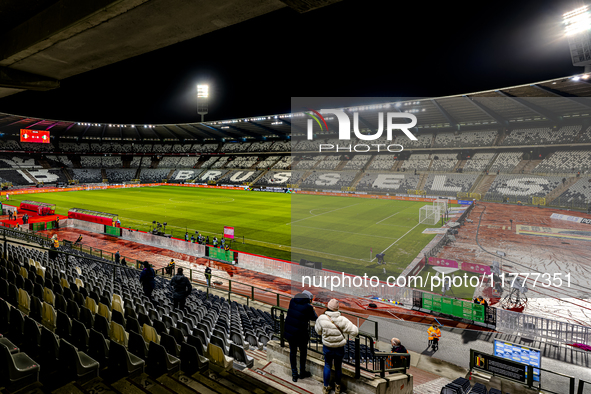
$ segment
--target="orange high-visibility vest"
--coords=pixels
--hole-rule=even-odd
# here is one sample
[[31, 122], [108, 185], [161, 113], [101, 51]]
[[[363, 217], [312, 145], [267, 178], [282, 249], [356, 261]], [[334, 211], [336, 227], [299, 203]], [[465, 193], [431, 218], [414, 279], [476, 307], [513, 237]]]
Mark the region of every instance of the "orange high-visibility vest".
[[433, 340], [435, 338], [439, 338], [441, 337], [441, 333], [439, 328], [433, 328], [431, 325], [428, 330], [429, 340]]

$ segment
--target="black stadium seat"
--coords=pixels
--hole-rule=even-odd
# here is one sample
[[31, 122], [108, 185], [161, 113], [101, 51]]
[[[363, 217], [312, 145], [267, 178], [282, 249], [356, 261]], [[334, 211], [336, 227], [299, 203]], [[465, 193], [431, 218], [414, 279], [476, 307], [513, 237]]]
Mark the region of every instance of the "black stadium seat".
[[39, 381], [39, 373], [40, 369], [39, 364], [24, 353], [11, 354], [10, 349], [0, 342], [0, 357], [3, 366], [2, 371], [2, 381], [0, 385], [5, 385], [9, 386], [18, 385], [20, 388], [32, 383]]

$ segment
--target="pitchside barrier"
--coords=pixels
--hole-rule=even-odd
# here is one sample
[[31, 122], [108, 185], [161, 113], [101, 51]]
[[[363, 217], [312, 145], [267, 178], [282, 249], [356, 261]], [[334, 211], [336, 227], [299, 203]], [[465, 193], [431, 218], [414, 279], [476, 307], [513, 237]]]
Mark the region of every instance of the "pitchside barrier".
[[130, 231], [126, 229], [122, 229], [121, 238], [132, 241], [148, 245], [167, 249], [186, 254], [196, 256], [194, 255], [205, 256], [205, 245], [199, 244], [152, 234], [138, 231]]

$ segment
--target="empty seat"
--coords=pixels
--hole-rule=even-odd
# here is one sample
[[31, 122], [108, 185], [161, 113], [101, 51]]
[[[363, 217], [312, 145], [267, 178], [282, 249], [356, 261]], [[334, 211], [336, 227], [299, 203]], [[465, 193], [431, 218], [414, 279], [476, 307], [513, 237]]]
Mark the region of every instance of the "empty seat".
[[157, 344], [161, 343], [160, 342], [160, 336], [159, 336], [154, 328], [145, 324], [144, 324], [142, 328], [142, 333], [144, 340], [148, 343], [151, 341], [156, 343]]
[[59, 359], [64, 373], [70, 378], [77, 380], [81, 380], [89, 378], [98, 377], [99, 371], [99, 363], [83, 352], [78, 350], [70, 343], [62, 339], [60, 342]]
[[72, 322], [70, 340], [73, 345], [81, 351], [86, 352], [88, 347], [89, 341], [89, 334], [84, 324], [79, 321], [74, 319]]
[[0, 343], [0, 357], [3, 361], [3, 372], [10, 386], [15, 385], [23, 386], [39, 381], [39, 372], [40, 368], [37, 362], [36, 362], [24, 353], [11, 354], [9, 348]]
[[56, 329], [55, 332], [60, 338], [64, 339], [64, 338], [69, 340], [71, 331], [71, 321], [69, 317], [65, 313], [61, 311], [57, 311]]
[[59, 353], [59, 340], [56, 335], [43, 325], [41, 328], [40, 351], [40, 363], [49, 367], [56, 367], [55, 363], [58, 359]]
[[147, 358], [148, 347], [145, 341], [141, 335], [132, 331], [129, 334], [128, 345], [128, 349], [131, 353], [140, 358], [144, 360]]
[[127, 351], [127, 349], [122, 345], [116, 342], [111, 342], [109, 350], [109, 359], [108, 357], [109, 370], [114, 371], [116, 375], [123, 376], [132, 374], [143, 373], [145, 364], [144, 360]]
[[231, 357], [227, 357], [224, 353], [220, 347], [210, 343], [208, 346], [207, 356], [210, 361], [226, 370], [229, 370], [233, 368], [233, 360]]
[[192, 346], [187, 343], [182, 343], [180, 353], [181, 365], [181, 369], [186, 373], [190, 375], [194, 374], [198, 371], [205, 372], [209, 367], [209, 360], [201, 355], [196, 347]]
[[93, 329], [90, 329], [89, 336], [89, 343], [88, 350], [87, 354], [99, 363], [101, 368], [106, 367], [109, 354], [110, 349], [109, 344], [101, 333]]
[[254, 358], [248, 356], [243, 348], [235, 344], [231, 344], [230, 347], [229, 356], [233, 358], [237, 362], [244, 365], [247, 369], [253, 367], [254, 363]]
[[93, 328], [101, 333], [106, 338], [110, 337], [109, 336], [110, 328], [109, 323], [104, 316], [102, 316], [98, 314], [96, 314], [94, 318], [95, 319]]
[[154, 342], [150, 342], [147, 360], [147, 371], [150, 375], [159, 376], [166, 373], [172, 373], [180, 371], [180, 360], [177, 358], [167, 353], [164, 347]]
[[24, 325], [23, 334], [26, 339], [23, 343], [22, 347], [24, 351], [34, 357], [38, 354], [40, 349], [41, 331], [37, 324], [37, 322], [28, 316], [25, 316], [24, 321]]
[[116, 342], [125, 346], [127, 346], [128, 339], [128, 335], [125, 331], [122, 325], [119, 324], [115, 322], [111, 322], [110, 325], [110, 340]]
[[98, 308], [98, 314], [105, 317], [109, 322], [111, 319], [111, 312], [109, 306], [103, 303], [99, 303]]

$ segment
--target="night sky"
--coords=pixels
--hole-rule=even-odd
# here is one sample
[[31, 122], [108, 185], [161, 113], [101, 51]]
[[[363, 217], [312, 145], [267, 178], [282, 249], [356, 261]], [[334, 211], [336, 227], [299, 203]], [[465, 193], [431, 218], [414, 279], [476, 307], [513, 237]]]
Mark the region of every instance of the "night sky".
[[356, 97], [350, 105], [364, 102], [360, 97], [436, 97], [505, 87], [582, 73], [582, 68], [572, 66], [561, 24], [562, 14], [580, 6], [581, 2], [540, 0], [487, 2], [408, 2], [373, 0], [344, 0], [338, 3], [303, 15], [287, 8], [206, 35], [64, 80], [60, 89], [46, 92], [26, 92], [0, 99], [0, 112], [63, 120], [109, 123], [178, 123], [199, 121], [196, 111], [196, 83], [209, 82], [212, 96], [206, 121], [290, 112], [290, 97]]

